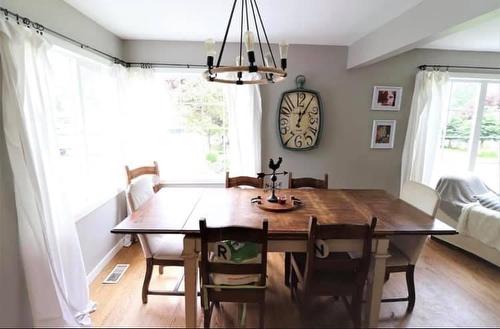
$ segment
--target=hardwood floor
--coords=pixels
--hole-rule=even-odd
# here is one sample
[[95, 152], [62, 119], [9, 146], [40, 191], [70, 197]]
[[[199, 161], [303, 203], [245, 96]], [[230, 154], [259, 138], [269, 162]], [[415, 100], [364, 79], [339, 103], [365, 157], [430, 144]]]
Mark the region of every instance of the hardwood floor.
[[[406, 303], [392, 303], [382, 304], [379, 325], [383, 327], [463, 327], [500, 326], [500, 269], [476, 258], [432, 240], [428, 240], [415, 271], [416, 291], [417, 296], [415, 308], [412, 314], [405, 315]], [[91, 297], [97, 304], [97, 311], [92, 314], [93, 326], [184, 327], [184, 314], [183, 297], [167, 296], [149, 296], [149, 304], [143, 305], [141, 299], [141, 287], [146, 266], [140, 247], [137, 243], [129, 248], [123, 248], [100, 274], [91, 285]], [[268, 272], [269, 280], [266, 301], [267, 306], [266, 327], [352, 327], [350, 319], [341, 301], [326, 300], [316, 302], [312, 316], [308, 319], [302, 318], [295, 304], [291, 303], [289, 291], [283, 284], [283, 254], [270, 253], [268, 260]], [[182, 276], [183, 268], [166, 268], [162, 276], [155, 267], [150, 289], [172, 289]], [[212, 327], [237, 327], [237, 306], [224, 303], [220, 310], [215, 310], [212, 319]], [[384, 287], [384, 297], [402, 297], [407, 295], [404, 274], [393, 274]], [[100, 283], [116, 263], [129, 263], [130, 267], [118, 284], [108, 285]], [[257, 323], [257, 313], [255, 308], [249, 305], [247, 316], [247, 327], [255, 327]], [[202, 325], [202, 313], [200, 309], [198, 323]]]

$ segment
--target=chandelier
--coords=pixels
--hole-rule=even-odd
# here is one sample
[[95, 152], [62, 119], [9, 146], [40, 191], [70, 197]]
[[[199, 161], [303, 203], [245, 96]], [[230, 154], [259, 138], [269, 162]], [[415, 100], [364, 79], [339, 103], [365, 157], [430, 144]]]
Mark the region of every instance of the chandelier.
[[[229, 83], [238, 85], [249, 84], [262, 84], [279, 82], [285, 79], [287, 75], [286, 71], [287, 63], [288, 44], [285, 42], [279, 42], [280, 58], [280, 68], [277, 67], [275, 57], [271, 48], [259, 9], [256, 0], [241, 0], [239, 54], [236, 58], [236, 65], [228, 66], [221, 65], [221, 61], [226, 44], [228, 34], [238, 0], [234, 0], [225, 33], [216, 65], [214, 67], [214, 61], [216, 54], [214, 39], [208, 39], [205, 43], [205, 47], [207, 54], [207, 62], [208, 70], [204, 72], [205, 79], [212, 82]], [[255, 36], [256, 34], [258, 43], [258, 54], [256, 59], [255, 42]], [[247, 58], [246, 62], [243, 53], [243, 42], [245, 45]], [[251, 14], [252, 21], [249, 20], [249, 10]], [[255, 33], [251, 31], [251, 25], [255, 29]]]

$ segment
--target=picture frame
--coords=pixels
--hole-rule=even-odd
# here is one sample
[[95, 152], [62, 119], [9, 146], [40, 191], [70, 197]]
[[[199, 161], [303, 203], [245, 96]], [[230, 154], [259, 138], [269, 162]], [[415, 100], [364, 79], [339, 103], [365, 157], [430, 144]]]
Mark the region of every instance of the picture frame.
[[399, 111], [400, 109], [403, 90], [403, 87], [385, 86], [374, 86], [372, 98], [372, 102], [371, 109], [378, 111]]
[[373, 120], [371, 146], [372, 149], [394, 149], [394, 144], [396, 129], [396, 120]]

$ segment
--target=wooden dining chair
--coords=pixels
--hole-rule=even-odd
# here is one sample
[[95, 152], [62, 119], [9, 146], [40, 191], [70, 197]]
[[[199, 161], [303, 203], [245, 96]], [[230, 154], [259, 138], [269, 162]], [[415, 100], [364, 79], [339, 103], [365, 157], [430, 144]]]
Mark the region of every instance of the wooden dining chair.
[[[390, 273], [404, 272], [406, 277], [408, 296], [403, 298], [392, 298], [382, 299], [382, 302], [397, 302], [408, 301], [407, 312], [412, 312], [414, 307], [416, 298], [414, 277], [415, 265], [424, 246], [428, 236], [394, 236], [390, 238], [389, 251], [390, 256], [386, 262], [386, 272], [385, 276], [386, 282], [390, 277]], [[437, 192], [428, 186], [414, 182], [408, 181], [403, 186], [400, 195], [401, 199], [422, 211], [426, 213], [434, 218], [439, 206], [439, 196]]]
[[256, 188], [263, 188], [264, 186], [264, 181], [262, 178], [246, 176], [237, 176], [231, 177], [229, 176], [229, 172], [226, 172], [225, 187], [228, 188], [235, 187], [248, 186]]
[[[148, 295], [184, 295], [184, 293], [178, 291], [180, 280], [173, 291], [157, 291], [149, 290], [150, 283], [154, 265], [159, 266], [159, 273], [163, 275], [163, 266], [184, 266], [184, 260], [182, 257], [184, 235], [144, 234], [137, 234], [146, 260], [146, 271], [143, 284], [142, 293], [142, 300], [145, 305], [148, 301]], [[159, 173], [156, 161], [154, 167], [143, 167], [132, 170], [126, 167], [127, 175], [129, 179], [129, 184], [127, 190], [127, 204], [129, 208], [129, 212], [135, 212], [153, 197], [154, 193], [160, 189], [163, 185], [149, 175], [155, 175]], [[154, 174], [150, 173], [154, 170]]]
[[324, 180], [313, 178], [307, 177], [297, 178], [293, 178], [292, 173], [293, 172], [289, 172], [288, 175], [288, 180], [289, 178], [288, 184], [289, 188], [311, 188], [328, 189], [328, 174], [325, 174], [324, 179]]
[[[316, 217], [310, 217], [309, 228], [306, 253], [291, 253], [291, 272], [290, 282], [292, 299], [298, 302], [304, 312], [309, 313], [313, 296], [327, 296], [342, 297], [351, 316], [355, 327], [360, 327], [363, 292], [369, 269], [371, 256], [372, 236], [378, 219], [373, 218], [370, 225], [336, 224], [318, 225]], [[356, 251], [360, 253], [360, 258], [351, 258], [347, 252]], [[350, 301], [346, 298], [350, 296]]]
[[[309, 188], [328, 189], [328, 174], [325, 173], [324, 180], [306, 177], [298, 178], [293, 178], [292, 172], [288, 172], [288, 185], [290, 189], [295, 188]], [[289, 287], [290, 267], [290, 253], [285, 253], [284, 265], [284, 269], [285, 275], [284, 282], [287, 287]]]
[[152, 166], [147, 166], [139, 167], [134, 169], [130, 169], [129, 166], [125, 166], [126, 171], [127, 175], [128, 183], [129, 184], [136, 178], [145, 175], [151, 175], [153, 182], [153, 189], [155, 193], [167, 184], [160, 182], [160, 173], [158, 164], [155, 160]]
[[[267, 243], [268, 221], [264, 220], [261, 228], [254, 228], [234, 226], [213, 228], [207, 226], [205, 218], [199, 221], [201, 238], [201, 260], [200, 264], [202, 305], [204, 312], [204, 327], [209, 329], [213, 307], [221, 302], [243, 303], [246, 311], [246, 303], [255, 303], [259, 305], [259, 327], [264, 328], [267, 261]], [[254, 244], [256, 254], [254, 258], [238, 263], [232, 258], [228, 259], [227, 253], [230, 248], [227, 243], [233, 244], [237, 243], [241, 247], [241, 243]], [[234, 248], [231, 253], [235, 253]]]

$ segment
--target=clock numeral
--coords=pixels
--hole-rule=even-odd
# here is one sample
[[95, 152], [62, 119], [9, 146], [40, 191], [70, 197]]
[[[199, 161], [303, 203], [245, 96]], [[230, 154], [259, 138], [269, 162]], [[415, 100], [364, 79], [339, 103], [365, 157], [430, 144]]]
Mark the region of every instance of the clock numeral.
[[309, 146], [313, 145], [313, 137], [309, 135], [308, 134], [305, 138], [306, 145]]
[[283, 143], [286, 145], [288, 145], [291, 140], [295, 137], [295, 135], [293, 131], [290, 131], [290, 137]]
[[297, 93], [297, 107], [302, 106], [303, 106], [303, 103], [306, 97], [306, 94], [302, 92], [298, 92], [300, 93]]
[[286, 94], [284, 98], [287, 106], [289, 109], [293, 109], [294, 108], [293, 103], [289, 94]]
[[284, 106], [282, 106], [280, 112], [282, 115], [286, 116], [290, 116], [291, 112], [291, 111], [288, 107]]
[[302, 135], [298, 135], [296, 136], [295, 137], [293, 142], [294, 142], [295, 147], [300, 148], [303, 146]]
[[315, 136], [317, 133], [318, 131], [319, 130], [311, 126], [310, 125], [307, 129], [313, 133]]

